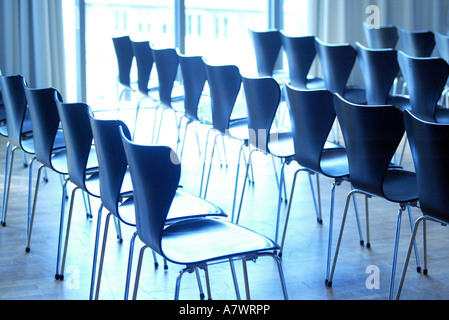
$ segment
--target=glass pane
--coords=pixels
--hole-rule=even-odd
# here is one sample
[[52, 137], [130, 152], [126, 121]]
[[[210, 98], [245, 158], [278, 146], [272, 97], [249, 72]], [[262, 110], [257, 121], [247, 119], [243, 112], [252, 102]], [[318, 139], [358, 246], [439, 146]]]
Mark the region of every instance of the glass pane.
[[287, 34], [296, 36], [309, 35], [308, 18], [309, 0], [284, 0], [284, 30]]
[[268, 26], [267, 9], [267, 0], [186, 0], [185, 4], [186, 8], [186, 53], [204, 56], [207, 60], [214, 63], [233, 64], [237, 65], [242, 69], [247, 69], [254, 70], [255, 66], [254, 54], [248, 28], [265, 30]]
[[[120, 87], [117, 82], [118, 68], [113, 44], [111, 39], [115, 36], [129, 35], [132, 40], [141, 40], [150, 41], [158, 46], [174, 47], [174, 2], [165, 0], [86, 0], [86, 51], [87, 85], [87, 100], [98, 108], [102, 104], [111, 108], [111, 103], [116, 103]], [[133, 67], [132, 79], [136, 79], [136, 71]]]
[[77, 29], [79, 28], [78, 21], [79, 13], [76, 7], [75, 0], [66, 0], [68, 1], [63, 1], [64, 29], [65, 62], [66, 72], [66, 83], [67, 81], [65, 97], [63, 97], [65, 101], [78, 101], [77, 90], [77, 51], [76, 44], [77, 46], [76, 35]]

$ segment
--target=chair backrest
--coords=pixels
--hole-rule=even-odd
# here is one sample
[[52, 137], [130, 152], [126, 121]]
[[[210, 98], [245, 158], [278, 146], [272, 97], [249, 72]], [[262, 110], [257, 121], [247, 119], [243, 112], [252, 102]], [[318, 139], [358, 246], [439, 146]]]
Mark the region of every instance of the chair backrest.
[[320, 39], [316, 38], [316, 48], [322, 69], [323, 76], [327, 89], [333, 93], [339, 93], [340, 95], [344, 95], [345, 89], [356, 60], [356, 50], [349, 44], [328, 44], [321, 41]]
[[27, 102], [23, 85], [23, 77], [20, 75], [15, 75], [11, 76], [0, 76], [0, 84], [2, 88], [2, 95], [5, 107], [7, 128], [9, 141], [14, 145], [18, 147], [21, 147], [22, 132], [23, 124], [27, 108]]
[[394, 49], [370, 49], [363, 46], [357, 42], [355, 46], [357, 53], [358, 59], [362, 72], [365, 84], [367, 103], [370, 104], [387, 104], [388, 96], [394, 81], [399, 71], [399, 66], [397, 56], [397, 51]]
[[58, 91], [54, 88], [31, 88], [24, 84], [25, 93], [29, 108], [30, 115], [32, 123], [35, 152], [36, 159], [48, 168], [52, 168], [51, 158], [53, 154], [53, 147], [58, 129], [59, 129], [60, 121], [55, 99], [55, 95], [58, 95], [58, 100], [62, 101], [62, 98]]
[[134, 57], [132, 45], [131, 40], [129, 36], [123, 36], [121, 37], [116, 37], [112, 38], [113, 43], [115, 50], [118, 66], [118, 72], [119, 82], [123, 85], [129, 87], [131, 86], [131, 78], [130, 74]]
[[142, 41], [140, 42], [132, 41], [132, 46], [134, 57], [135, 55], [137, 70], [137, 79], [138, 89], [142, 94], [147, 95], [149, 90], [148, 87], [150, 76], [153, 68], [154, 62], [153, 54], [150, 45], [149, 41]]
[[275, 30], [257, 31], [249, 29], [250, 36], [252, 40], [256, 58], [257, 68], [259, 76], [272, 76], [274, 68], [278, 58], [281, 51], [282, 45], [281, 35], [279, 30]]
[[437, 105], [448, 78], [449, 72], [448, 64], [444, 59], [436, 57], [414, 57], [407, 55], [400, 50], [398, 53], [398, 61], [405, 80], [410, 97], [410, 103], [412, 111], [418, 116], [431, 121], [435, 121], [435, 113]]
[[160, 103], [166, 106], [171, 106], [172, 100], [172, 93], [175, 81], [178, 74], [179, 60], [176, 50], [173, 48], [165, 48], [161, 49], [152, 47], [154, 61], [156, 66], [158, 76], [159, 86], [159, 97]]
[[199, 104], [207, 78], [206, 70], [202, 56], [188, 56], [178, 53], [180, 66], [183, 79], [184, 91], [184, 103], [186, 116], [194, 120], [198, 120], [198, 108]]
[[224, 135], [229, 126], [231, 115], [242, 85], [242, 78], [238, 67], [234, 65], [212, 65], [205, 62], [207, 77], [210, 89], [212, 118], [213, 127]]
[[298, 88], [307, 88], [307, 77], [313, 62], [316, 56], [315, 40], [315, 36], [309, 36], [295, 37], [289, 36], [281, 32], [282, 45], [286, 55], [288, 63], [290, 80], [291, 84]]
[[321, 172], [320, 161], [323, 149], [335, 120], [336, 115], [333, 103], [333, 96], [331, 92], [327, 90], [304, 90], [298, 89], [286, 83], [287, 101], [289, 110], [295, 149], [295, 159], [300, 165], [320, 173]]
[[122, 134], [123, 143], [130, 171], [134, 194], [136, 225], [137, 231], [139, 238], [153, 250], [162, 255], [161, 241], [166, 220], [169, 210], [179, 184], [181, 172], [181, 167], [178, 161], [174, 160], [175, 154], [169, 147], [163, 146], [148, 146], [138, 145], [132, 142]]
[[426, 30], [412, 31], [406, 30], [402, 28], [398, 28], [399, 39], [401, 46], [401, 50], [407, 54], [411, 56], [418, 57], [429, 57], [431, 56], [435, 46], [435, 37], [433, 32]]
[[367, 46], [372, 49], [385, 49], [389, 48], [394, 49], [396, 46], [399, 39], [398, 30], [395, 26], [391, 25], [385, 26], [381, 26], [378, 28], [369, 28], [366, 22], [363, 23], [365, 37], [367, 42]]
[[128, 163], [125, 154], [121, 134], [119, 130], [121, 126], [125, 136], [129, 139], [131, 136], [127, 126], [120, 120], [112, 120], [96, 119], [90, 110], [90, 123], [92, 130], [99, 167], [100, 191], [100, 196], [103, 206], [110, 212], [119, 218], [122, 222], [129, 223], [121, 217], [118, 209], [118, 205], [121, 198], [121, 190]]
[[83, 103], [65, 103], [59, 100], [59, 96], [55, 96], [56, 103], [66, 144], [67, 160], [68, 172], [70, 181], [83, 190], [88, 191], [85, 184], [85, 178], [88, 160], [93, 140], [89, 117], [89, 108], [87, 104]]
[[447, 151], [449, 147], [449, 125], [445, 124], [439, 124], [432, 122], [428, 122], [417, 117], [406, 109], [404, 116], [404, 120], [407, 134], [409, 141], [415, 167], [418, 187], [420, 207], [423, 213], [443, 220], [449, 223], [449, 214], [448, 210], [449, 204], [449, 198], [447, 195], [449, 191], [449, 155]]
[[263, 151], [269, 152], [268, 145], [271, 127], [279, 105], [281, 96], [281, 91], [278, 82], [271, 77], [253, 78], [242, 77], [247, 107], [249, 138], [249, 143]]
[[385, 197], [382, 186], [385, 174], [397, 149], [398, 146], [403, 137], [405, 131], [402, 112], [397, 108], [393, 106], [381, 106], [359, 105], [346, 101], [338, 94], [334, 96], [334, 105], [338, 119], [340, 123], [345, 143], [348, 159], [351, 182], [354, 188], [379, 196]]
[[439, 33], [436, 33], [435, 36], [436, 44], [439, 54], [439, 56], [449, 63], [449, 36]]

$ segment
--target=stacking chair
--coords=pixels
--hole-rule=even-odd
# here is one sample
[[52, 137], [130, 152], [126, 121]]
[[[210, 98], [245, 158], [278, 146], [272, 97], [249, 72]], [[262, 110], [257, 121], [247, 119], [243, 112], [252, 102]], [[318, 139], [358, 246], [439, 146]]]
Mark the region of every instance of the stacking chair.
[[[162, 126], [164, 111], [168, 110], [173, 111], [177, 133], [176, 137], [178, 145], [181, 119], [184, 114], [184, 88], [177, 78], [179, 70], [179, 59], [176, 50], [173, 48], [156, 48], [152, 45], [153, 56], [157, 71], [159, 87], [158, 86], [159, 96], [159, 103], [156, 109], [155, 122], [153, 128], [153, 142], [158, 142], [161, 126]], [[163, 109], [159, 121], [159, 127], [158, 125], [156, 140], [154, 141], [154, 134], [156, 133], [157, 113], [158, 109]], [[179, 113], [181, 115], [179, 119], [178, 118]]]
[[[395, 87], [395, 83], [400, 70], [398, 61], [397, 50], [389, 48], [379, 49], [370, 49], [363, 46], [357, 42], [355, 45], [365, 84], [367, 103], [369, 105], [394, 105], [403, 111], [410, 107], [410, 100], [408, 97], [396, 94]], [[406, 139], [401, 147], [400, 147], [395, 157], [395, 163], [401, 164], [406, 145]]]
[[364, 32], [367, 43], [368, 48], [373, 49], [394, 49], [398, 42], [399, 38], [398, 31], [397, 27], [393, 26], [394, 25], [381, 26], [378, 28], [369, 28], [366, 22], [364, 22], [363, 25]]
[[[240, 142], [240, 146], [237, 163], [236, 182], [232, 207], [232, 221], [234, 221], [235, 206], [236, 202], [237, 189], [241, 156], [245, 157], [244, 148], [248, 146], [248, 134], [246, 112], [246, 103], [244, 99], [241, 99], [242, 78], [238, 67], [234, 65], [213, 65], [205, 61], [207, 79], [210, 90], [212, 125], [207, 134], [205, 147], [199, 196], [206, 199], [213, 160], [218, 137], [227, 137]], [[206, 178], [205, 174], [208, 145], [211, 132], [215, 132], [214, 143], [211, 151], [209, 169]]]
[[[369, 28], [367, 23], [364, 21], [363, 25], [365, 36], [367, 43], [367, 47], [370, 49], [395, 49], [399, 40], [399, 36], [397, 27], [392, 25], [382, 26], [378, 28]], [[398, 91], [398, 84], [401, 83], [403, 89], [403, 80], [402, 76], [399, 71], [393, 83], [392, 94], [396, 95]], [[403, 90], [400, 91], [403, 92]]]
[[20, 149], [24, 154], [35, 155], [32, 127], [31, 119], [27, 110], [27, 102], [23, 85], [23, 77], [19, 75], [11, 76], [0, 76], [0, 84], [2, 88], [2, 96], [4, 103], [6, 115], [6, 121], [7, 131], [3, 133], [8, 137], [3, 195], [1, 224], [6, 227], [6, 218], [12, 172], [15, 152]]
[[407, 54], [414, 57], [430, 57], [432, 54], [435, 47], [435, 36], [433, 32], [428, 30], [410, 31], [399, 27], [398, 30], [399, 37], [399, 41], [401, 46], [401, 50]]
[[272, 76], [279, 80], [281, 80], [289, 76], [287, 72], [287, 74], [284, 72], [275, 70], [276, 64], [280, 55], [282, 52], [282, 45], [281, 34], [279, 30], [272, 30], [258, 31], [249, 29], [250, 37], [252, 41], [256, 58], [257, 70], [259, 76]]
[[[187, 133], [187, 129], [191, 124], [195, 125], [200, 124], [211, 126], [212, 124], [211, 114], [210, 95], [207, 91], [207, 75], [203, 57], [199, 56], [190, 56], [182, 54], [178, 52], [179, 60], [183, 81], [185, 99], [184, 100], [185, 118], [187, 119], [184, 132], [184, 139], [182, 144], [182, 148], [180, 152], [180, 158], [182, 159]], [[196, 129], [196, 135], [199, 152], [201, 150], [199, 142], [198, 131]]]
[[389, 104], [397, 106], [402, 110], [409, 107], [410, 101], [405, 97], [391, 94], [393, 84], [399, 71], [400, 71], [396, 50], [391, 48], [379, 49], [372, 49], [362, 46], [360, 43], [356, 42], [355, 46], [358, 58], [365, 84], [367, 105], [382, 105]]
[[[411, 253], [419, 226], [422, 224], [425, 237], [426, 233], [426, 222], [431, 221], [447, 225], [449, 222], [448, 211], [449, 173], [447, 164], [449, 160], [447, 151], [449, 146], [449, 128], [448, 124], [440, 124], [426, 121], [417, 117], [411, 111], [406, 111], [404, 115], [405, 126], [408, 134], [416, 173], [420, 205], [420, 209], [422, 214], [415, 222], [414, 231], [411, 238], [402, 274], [399, 284], [396, 299], [400, 298]], [[427, 275], [426, 246], [424, 244], [424, 264], [423, 273]]]
[[[448, 64], [449, 62], [449, 36], [439, 33], [435, 33], [436, 46], [438, 50], [439, 56], [440, 57], [444, 59]], [[448, 106], [449, 108], [449, 103], [448, 86], [446, 83], [446, 87], [443, 93], [443, 98], [444, 98], [443, 102], [447, 108]]]
[[305, 36], [295, 37], [286, 35], [285, 33], [281, 31], [282, 46], [286, 54], [289, 68], [289, 81], [294, 86], [301, 89], [322, 89], [326, 87], [323, 79], [314, 77], [309, 77], [310, 68], [317, 55], [315, 45], [315, 36]]
[[357, 87], [346, 85], [354, 67], [357, 56], [355, 49], [349, 44], [329, 44], [322, 41], [318, 38], [316, 38], [316, 46], [317, 52], [322, 69], [323, 77], [326, 85], [326, 89], [334, 93], [338, 93], [346, 99], [355, 103], [366, 103], [366, 93], [364, 89]]
[[436, 57], [413, 57], [408, 55], [401, 51], [398, 51], [398, 61], [406, 82], [410, 98], [410, 108], [414, 115], [428, 121], [449, 122], [449, 110], [440, 106], [437, 104], [441, 97], [447, 82], [449, 73], [449, 68], [448, 64], [444, 59]]
[[288, 299], [281, 263], [276, 253], [278, 246], [271, 240], [262, 235], [222, 219], [202, 218], [187, 219], [167, 225], [167, 217], [180, 180], [181, 168], [173, 150], [164, 146], [145, 146], [134, 144], [122, 135], [126, 154], [130, 170], [134, 192], [136, 223], [138, 237], [144, 244], [141, 250], [138, 263], [133, 298], [136, 300], [144, 252], [148, 247], [169, 261], [186, 267], [180, 271], [177, 278], [174, 298], [179, 300], [181, 279], [186, 272], [191, 272], [198, 268], [205, 270], [207, 289], [210, 294], [210, 288], [208, 268], [210, 264], [229, 260], [242, 259], [247, 297], [250, 298], [248, 283], [246, 260], [255, 260], [260, 256], [272, 256], [276, 261], [279, 271], [284, 298]]
[[[99, 183], [99, 172], [98, 163], [89, 120], [88, 107], [86, 103], [63, 103], [56, 94], [55, 98], [57, 108], [60, 119], [65, 141], [67, 157], [68, 177], [64, 180], [63, 187], [65, 191], [69, 182], [75, 186], [71, 193], [70, 204], [65, 231], [65, 241], [63, 245], [62, 240], [64, 229], [65, 213], [62, 207], [59, 239], [58, 254], [55, 279], [60, 280], [64, 280], [64, 271], [68, 245], [74, 203], [76, 192], [79, 190], [87, 195], [85, 201], [89, 201], [89, 197], [92, 196], [96, 198], [100, 198]], [[61, 256], [62, 246], [65, 247]]]
[[[41, 179], [42, 170], [49, 169], [59, 174], [63, 181], [68, 173], [67, 162], [67, 156], [63, 132], [60, 128], [60, 120], [56, 105], [55, 94], [62, 100], [62, 98], [55, 88], [47, 88], [37, 89], [31, 88], [24, 84], [24, 88], [32, 122], [35, 153], [30, 162], [29, 171], [30, 169], [30, 180], [29, 197], [28, 202], [32, 203], [31, 210], [28, 214], [29, 219], [28, 228], [28, 237], [26, 251], [30, 251], [31, 236], [36, 206], [38, 192]], [[31, 179], [32, 169], [34, 161], [40, 163], [35, 184], [34, 196], [32, 196]], [[62, 193], [61, 204], [61, 208], [64, 209], [66, 194], [65, 188]]]
[[137, 92], [131, 80], [131, 71], [134, 59], [133, 49], [132, 46], [132, 42], [129, 36], [123, 36], [119, 37], [113, 37], [112, 39], [116, 55], [117, 60], [118, 72], [118, 83], [122, 88], [118, 97], [119, 105], [127, 91], [132, 93]]
[[136, 63], [137, 71], [137, 88], [140, 95], [138, 99], [136, 113], [136, 119], [134, 127], [134, 135], [136, 129], [138, 117], [141, 105], [144, 100], [149, 99], [155, 104], [150, 107], [154, 108], [157, 100], [157, 90], [158, 88], [157, 81], [153, 81], [151, 78], [152, 70], [153, 72], [154, 60], [152, 51], [149, 41], [131, 41], [132, 48]]
[[294, 157], [294, 146], [292, 134], [290, 130], [286, 131], [278, 130], [273, 124], [274, 119], [280, 103], [281, 95], [281, 91], [280, 86], [276, 80], [270, 77], [254, 78], [242, 77], [247, 107], [248, 119], [248, 142], [253, 148], [249, 155], [246, 170], [236, 222], [239, 222], [247, 180], [248, 180], [250, 166], [252, 165], [252, 156], [254, 152], [258, 151], [271, 156], [280, 160], [281, 164], [280, 176], [276, 178], [278, 185], [279, 192], [278, 201], [278, 209], [276, 221], [275, 238], [276, 242], [278, 238], [279, 224], [283, 190], [285, 193], [285, 179], [284, 175], [285, 165], [290, 163]]
[[[418, 201], [418, 193], [415, 173], [396, 166], [391, 166], [390, 162], [405, 132], [402, 112], [394, 106], [371, 106], [354, 104], [347, 101], [337, 94], [334, 98], [334, 106], [342, 128], [348, 159], [351, 182], [354, 189], [348, 195], [342, 220], [340, 232], [335, 250], [330, 277], [326, 281], [328, 287], [332, 286], [333, 278], [348, 210], [349, 197], [353, 194], [358, 193], [378, 197], [399, 205], [396, 234], [394, 249], [389, 297], [391, 299], [393, 294], [402, 212], [407, 209], [409, 214], [410, 224], [413, 233], [413, 224], [410, 206], [416, 206]], [[416, 252], [418, 272], [421, 270]]]
[[[128, 127], [120, 120], [114, 120], [96, 119], [93, 113], [90, 110], [90, 124], [92, 129], [99, 166], [100, 192], [101, 206], [109, 212], [106, 219], [98, 272], [96, 279], [96, 287], [95, 298], [98, 299], [106, 245], [109, 221], [111, 216], [114, 217], [123, 224], [135, 228], [136, 224], [135, 213], [135, 203], [133, 197], [133, 190], [127, 162], [119, 130], [119, 126], [127, 138], [131, 139]], [[177, 190], [169, 213], [167, 217], [167, 223], [171, 223], [178, 220], [194, 217], [226, 217], [225, 213], [219, 208], [212, 204], [206, 201], [181, 190]], [[93, 288], [95, 280], [95, 274], [97, 262], [97, 253], [99, 237], [99, 229], [97, 229], [96, 242], [94, 254], [91, 288], [91, 299], [93, 296]], [[132, 264], [132, 256], [136, 234], [131, 239], [129, 262], [128, 263], [130, 269]], [[125, 299], [127, 299], [129, 282], [129, 274], [128, 274], [125, 293]], [[100, 224], [96, 227], [99, 228]]]
[[[301, 167], [295, 172], [294, 176], [281, 244], [280, 256], [282, 256], [288, 224], [290, 217], [297, 176], [300, 172], [307, 172], [309, 176], [313, 174], [317, 176], [318, 213], [318, 222], [322, 224], [321, 211], [321, 202], [319, 184], [319, 175], [334, 179], [331, 190], [331, 197], [329, 221], [328, 255], [329, 259], [331, 254], [335, 195], [336, 187], [341, 185], [345, 181], [350, 182], [347, 154], [345, 148], [328, 140], [331, 129], [336, 117], [333, 101], [333, 94], [326, 90], [302, 90], [286, 83], [287, 99], [290, 115], [294, 145], [294, 159]], [[357, 205], [353, 196], [357, 224], [359, 225], [360, 244], [364, 246], [364, 239], [361, 231]], [[370, 247], [369, 231], [367, 223], [367, 248]], [[326, 279], [329, 275], [330, 267], [328, 263], [326, 271]]]

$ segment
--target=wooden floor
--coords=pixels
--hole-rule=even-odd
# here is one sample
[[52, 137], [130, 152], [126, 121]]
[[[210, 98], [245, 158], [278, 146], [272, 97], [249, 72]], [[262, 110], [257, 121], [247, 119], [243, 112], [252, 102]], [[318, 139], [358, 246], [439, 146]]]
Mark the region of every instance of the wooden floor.
[[[369, 199], [371, 249], [361, 245], [351, 204], [332, 288], [324, 285], [326, 270], [331, 180], [320, 177], [323, 214], [323, 224], [317, 224], [308, 178], [302, 173], [297, 182], [282, 263], [290, 300], [386, 300], [388, 296], [398, 206], [376, 198]], [[61, 199], [61, 183], [58, 176], [48, 170], [48, 183], [42, 182], [39, 192], [30, 253], [25, 252], [28, 169], [23, 167], [21, 155], [17, 153], [14, 164], [6, 226], [0, 228], [0, 299], [23, 300], [87, 300], [89, 296], [94, 238], [97, 221], [98, 199], [92, 199], [93, 218], [87, 220], [81, 196], [78, 192], [73, 218], [64, 281], [54, 280]], [[416, 272], [416, 264], [412, 259], [407, 275], [402, 295], [403, 299], [443, 300], [449, 298], [449, 288], [445, 285], [449, 279], [448, 261], [449, 235], [446, 228], [438, 224], [428, 223], [428, 276]], [[242, 208], [240, 223], [273, 238], [275, 234], [275, 225], [277, 202], [277, 187], [271, 157], [256, 152], [253, 159], [255, 183], [247, 188]], [[110, 231], [100, 295], [101, 300], [122, 300], [130, 237], [134, 230], [123, 225], [123, 243], [118, 243], [113, 225]], [[221, 166], [217, 153], [213, 166], [207, 199], [217, 204], [230, 214], [234, 188], [238, 143], [225, 138], [227, 166]], [[154, 268], [152, 255], [147, 252], [137, 298], [143, 300], [173, 300], [176, 276], [181, 266], [169, 264], [167, 270]], [[264, 257], [248, 264], [251, 298], [258, 300], [279, 300], [283, 298], [276, 266], [272, 259]], [[193, 130], [189, 129], [182, 164], [182, 185], [185, 191], [198, 195], [203, 156], [199, 154]], [[209, 267], [213, 300], [231, 300], [236, 298], [228, 263]], [[338, 235], [346, 196], [351, 188], [346, 182], [336, 190], [334, 244]], [[396, 284], [401, 273], [410, 236], [409, 218], [404, 213], [402, 225]], [[199, 299], [196, 277], [192, 274], [185, 274], [182, 281], [180, 299]], [[152, 125], [153, 111], [145, 110], [139, 116], [137, 142], [149, 142], [149, 136], [142, 130]], [[167, 133], [173, 130], [172, 120], [167, 114], [160, 143], [173, 144], [173, 136]], [[364, 238], [366, 242], [364, 197], [358, 196], [357, 201]], [[287, 190], [289, 195], [294, 173], [298, 167], [293, 163], [286, 167]], [[236, 263], [242, 298], [245, 298], [241, 263]], [[4, 165], [6, 139], [1, 139], [0, 161]], [[407, 148], [404, 161], [404, 167], [412, 168], [409, 150]], [[199, 127], [202, 149], [208, 128]], [[282, 231], [287, 206], [283, 204], [281, 221]], [[134, 268], [141, 243], [137, 241], [134, 259]], [[420, 210], [415, 207], [412, 211], [415, 220], [419, 215]], [[379, 281], [379, 286], [372, 289], [373, 277]], [[422, 236], [418, 240], [422, 262]], [[371, 274], [372, 266], [379, 273]], [[222, 151], [221, 162], [226, 162]]]

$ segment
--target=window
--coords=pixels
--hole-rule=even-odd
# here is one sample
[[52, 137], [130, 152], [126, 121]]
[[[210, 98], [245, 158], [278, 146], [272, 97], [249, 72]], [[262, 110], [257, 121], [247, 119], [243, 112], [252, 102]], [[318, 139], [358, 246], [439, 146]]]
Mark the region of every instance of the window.
[[[137, 41], [141, 40], [150, 41], [158, 47], [174, 47], [174, 10], [173, 1], [161, 0], [85, 0], [86, 26], [86, 44], [87, 102], [98, 108], [110, 108], [116, 104], [118, 91], [120, 89], [117, 84], [117, 63], [114, 49], [111, 38], [115, 36], [129, 35], [131, 39]], [[132, 79], [136, 78], [136, 71], [134, 67]]]
[[[225, 63], [238, 65], [242, 72], [255, 70], [255, 58], [248, 29], [264, 30], [273, 26], [273, 14], [274, 8], [282, 14], [275, 14], [277, 21], [274, 25], [282, 26], [285, 31], [292, 34], [308, 34], [307, 26], [308, 0], [137, 0], [66, 0], [64, 4], [64, 19], [66, 27], [67, 75], [69, 100], [80, 99], [79, 87], [81, 86], [77, 53], [79, 53], [79, 29], [77, 18], [81, 15], [77, 11], [76, 3], [83, 3], [85, 22], [85, 39], [85, 56], [86, 82], [83, 86], [86, 91], [86, 102], [97, 108], [115, 106], [119, 87], [117, 83], [117, 63], [111, 38], [115, 36], [128, 35], [134, 40], [147, 40], [159, 47], [175, 47], [175, 39], [181, 36], [175, 28], [175, 16], [185, 16], [186, 25], [185, 30], [185, 42], [177, 41], [185, 44], [185, 53], [202, 55], [211, 63]], [[184, 6], [174, 6], [177, 2], [186, 4]], [[284, 14], [284, 21], [279, 21]], [[135, 68], [132, 75], [135, 79]], [[185, 8], [185, 12], [178, 12]]]
[[308, 18], [309, 0], [284, 0], [284, 31], [288, 34], [296, 36], [310, 35], [309, 31], [308, 22]]
[[215, 63], [224, 63], [235, 64], [242, 68], [254, 68], [254, 59], [251, 40], [249, 37], [248, 28], [263, 29], [267, 29], [267, 0], [229, 0], [225, 1], [217, 0], [185, 0], [186, 16], [198, 17], [197, 19], [187, 20], [187, 24], [197, 22], [196, 26], [187, 25], [186, 29], [198, 30], [198, 33], [187, 33], [186, 38], [186, 53], [204, 56], [209, 61]]

